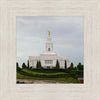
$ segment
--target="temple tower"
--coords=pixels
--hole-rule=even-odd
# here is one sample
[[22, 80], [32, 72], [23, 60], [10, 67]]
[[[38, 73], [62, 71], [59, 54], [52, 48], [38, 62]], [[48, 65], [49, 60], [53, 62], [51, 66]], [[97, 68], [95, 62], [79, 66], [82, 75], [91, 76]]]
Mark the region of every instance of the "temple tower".
[[50, 31], [48, 31], [48, 37], [46, 43], [46, 51], [48, 52], [52, 52], [53, 50], [53, 45], [52, 38], [50, 36]]

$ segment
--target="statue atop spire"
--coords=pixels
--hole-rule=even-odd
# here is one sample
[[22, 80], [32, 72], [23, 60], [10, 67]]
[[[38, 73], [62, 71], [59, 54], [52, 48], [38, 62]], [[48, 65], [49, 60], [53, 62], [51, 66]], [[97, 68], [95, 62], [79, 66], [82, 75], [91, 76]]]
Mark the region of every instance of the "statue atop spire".
[[48, 31], [49, 36], [50, 38], [50, 31]]

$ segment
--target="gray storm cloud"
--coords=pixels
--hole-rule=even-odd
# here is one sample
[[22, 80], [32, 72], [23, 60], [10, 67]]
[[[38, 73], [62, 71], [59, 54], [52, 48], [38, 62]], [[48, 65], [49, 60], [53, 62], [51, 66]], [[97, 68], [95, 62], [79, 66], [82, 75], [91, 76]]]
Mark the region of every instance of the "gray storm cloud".
[[48, 34], [48, 29], [51, 33], [51, 36], [53, 40], [54, 46], [54, 51], [58, 53], [59, 55], [64, 56], [70, 56], [70, 61], [74, 63], [74, 65], [76, 65], [80, 62], [84, 63], [83, 62], [83, 40], [84, 28], [83, 21], [84, 21], [83, 17], [31, 17], [27, 16], [27, 17], [22, 16], [18, 16], [17, 18], [16, 16], [17, 24], [17, 57], [18, 61], [21, 65], [22, 62], [27, 62], [28, 56], [37, 56], [45, 50], [45, 44]]

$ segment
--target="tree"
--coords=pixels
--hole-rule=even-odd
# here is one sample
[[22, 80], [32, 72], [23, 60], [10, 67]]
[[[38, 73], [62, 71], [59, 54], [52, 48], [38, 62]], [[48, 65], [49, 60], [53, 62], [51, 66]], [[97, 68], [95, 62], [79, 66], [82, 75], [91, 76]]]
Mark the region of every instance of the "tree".
[[41, 62], [39, 60], [38, 64], [38, 68], [41, 69]]
[[19, 67], [19, 65], [17, 61], [16, 63], [16, 67]]
[[74, 66], [72, 62], [71, 61], [70, 67], [67, 69], [73, 70], [74, 68]]
[[18, 61], [16, 64], [17, 71], [20, 71], [21, 69], [19, 66]]
[[23, 70], [24, 69], [26, 68], [26, 64], [24, 62], [22, 65]]
[[56, 69], [59, 69], [60, 68], [58, 60], [57, 59], [56, 65]]
[[36, 67], [38, 70], [39, 66], [39, 62], [37, 61]]
[[74, 67], [73, 63], [71, 63], [70, 68], [73, 69]]
[[78, 71], [79, 70], [83, 70], [83, 66], [80, 61], [78, 65], [77, 66]]
[[75, 65], [74, 70], [77, 70], [77, 67]]
[[38, 68], [36, 69], [41, 69], [42, 67], [41, 66], [41, 62], [39, 61], [37, 61], [36, 67]]
[[27, 66], [29, 69], [29, 60], [27, 60]]
[[65, 59], [65, 69], [67, 69], [67, 63]]
[[30, 67], [30, 70], [32, 70], [32, 67]]

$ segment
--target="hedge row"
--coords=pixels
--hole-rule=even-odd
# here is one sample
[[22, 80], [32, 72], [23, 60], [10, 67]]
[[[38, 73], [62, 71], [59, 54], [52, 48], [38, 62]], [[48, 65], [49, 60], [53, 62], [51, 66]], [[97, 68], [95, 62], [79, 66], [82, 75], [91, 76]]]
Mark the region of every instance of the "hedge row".
[[[26, 70], [22, 70], [17, 72], [25, 76], [35, 77], [46, 78], [66, 78], [71, 77], [76, 79], [80, 76], [82, 75], [83, 77], [83, 71], [74, 71], [76, 70], [70, 71], [64, 72], [64, 73], [60, 71], [59, 72], [55, 72], [54, 74], [54, 72], [50, 73], [50, 72], [47, 71], [49, 71], [51, 71], [51, 70], [46, 70], [45, 69], [46, 72], [45, 73], [42, 72], [44, 71], [39, 72], [41, 70], [36, 71]], [[56, 71], [58, 70], [53, 70], [52, 71]], [[48, 73], [46, 73], [47, 72], [49, 72]]]
[[64, 69], [29, 69], [32, 71], [37, 72], [50, 73], [63, 72], [68, 72], [68, 70]]
[[44, 73], [45, 74], [33, 74], [22, 71], [17, 72], [23, 75], [26, 75], [31, 77], [35, 77], [46, 78], [63, 78], [67, 76], [68, 74], [67, 73], [57, 74], [53, 74], [49, 75]]

